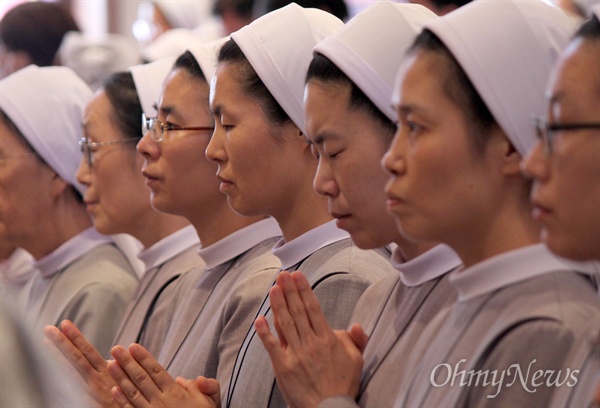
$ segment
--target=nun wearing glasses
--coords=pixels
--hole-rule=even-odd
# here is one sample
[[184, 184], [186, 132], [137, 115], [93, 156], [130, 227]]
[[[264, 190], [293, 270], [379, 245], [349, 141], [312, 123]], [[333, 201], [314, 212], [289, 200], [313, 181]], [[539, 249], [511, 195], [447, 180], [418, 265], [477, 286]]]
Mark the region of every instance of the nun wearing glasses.
[[[600, 218], [597, 213], [600, 206], [600, 96], [600, 78], [597, 74], [600, 66], [600, 3], [592, 9], [592, 15], [579, 29], [556, 63], [547, 88], [547, 116], [536, 119], [536, 126], [540, 139], [522, 163], [524, 173], [534, 178], [531, 200], [535, 208], [535, 217], [543, 224], [541, 239], [552, 252], [586, 267], [595, 280], [597, 289], [600, 276]], [[552, 406], [588, 406], [593, 399], [600, 406], [600, 334], [590, 339], [589, 350], [572, 394], [563, 389], [553, 396]]]
[[93, 226], [82, 199], [86, 189], [74, 178], [81, 156], [76, 142], [80, 137], [83, 108], [92, 95], [85, 83], [70, 69], [63, 67], [40, 68], [32, 65], [0, 81], [2, 96], [0, 103], [0, 221], [5, 225], [7, 238], [30, 253], [35, 260], [34, 265], [37, 270], [28, 293], [24, 318], [36, 339], [43, 337], [42, 330], [45, 325], [58, 325], [64, 318], [76, 322], [93, 345], [103, 354], [108, 351], [128, 302], [137, 285], [137, 279], [124, 253], [118, 249], [109, 237], [99, 234]]
[[[167, 58], [152, 63], [131, 67], [129, 71], [116, 73], [109, 77], [88, 103], [83, 116], [84, 136], [79, 142], [83, 156], [77, 172], [77, 180], [87, 187], [84, 197], [88, 211], [97, 230], [104, 234], [126, 233], [138, 239], [144, 248], [139, 255], [145, 266], [145, 271], [121, 321], [120, 327], [112, 344], [128, 345], [138, 341], [144, 325], [152, 316], [158, 299], [168, 286], [174, 283], [180, 275], [204, 264], [198, 255], [199, 239], [194, 228], [186, 218], [156, 210], [151, 203], [151, 190], [146, 186], [142, 170], [144, 158], [136, 152], [136, 145], [147, 131], [146, 118], [156, 117], [155, 103], [159, 96], [162, 83], [175, 62], [175, 58]], [[105, 356], [95, 350], [71, 321], [63, 321], [60, 326], [61, 330], [53, 326], [46, 326], [45, 333], [84, 378], [88, 395], [102, 405], [113, 401], [110, 389], [113, 385], [107, 372]]]

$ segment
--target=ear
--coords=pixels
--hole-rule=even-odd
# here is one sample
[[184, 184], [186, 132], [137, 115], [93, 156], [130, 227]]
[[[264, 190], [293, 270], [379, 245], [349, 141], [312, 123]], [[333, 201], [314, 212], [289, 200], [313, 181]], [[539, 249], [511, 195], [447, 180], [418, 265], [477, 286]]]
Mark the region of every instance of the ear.
[[50, 176], [50, 191], [53, 197], [57, 198], [64, 194], [68, 187], [68, 183], [65, 181], [55, 172], [52, 169], [48, 168], [52, 173]]
[[503, 163], [502, 166], [502, 171], [504, 175], [509, 176], [521, 175], [520, 166], [522, 159], [520, 154], [506, 135], [502, 132], [503, 136], [501, 144], [501, 149]]

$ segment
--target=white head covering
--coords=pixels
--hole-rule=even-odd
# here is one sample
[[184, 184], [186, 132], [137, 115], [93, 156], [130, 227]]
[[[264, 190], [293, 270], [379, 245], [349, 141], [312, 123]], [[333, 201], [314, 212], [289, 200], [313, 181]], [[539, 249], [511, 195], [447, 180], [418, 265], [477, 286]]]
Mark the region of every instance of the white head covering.
[[297, 126], [304, 132], [303, 106], [304, 84], [307, 70], [312, 57], [312, 49], [321, 40], [343, 26], [343, 22], [331, 14], [319, 9], [305, 9], [293, 3], [265, 15], [230, 35], [237, 44], [272, 95]]
[[149, 61], [155, 61], [169, 56], [176, 57], [180, 55], [188, 48], [190, 44], [197, 44], [205, 41], [194, 30], [179, 28], [177, 29], [171, 29], [165, 32], [154, 41], [143, 47], [141, 53], [144, 60]]
[[599, 20], [600, 20], [600, 3], [596, 3], [595, 5], [590, 8], [590, 15], [593, 16]]
[[158, 7], [164, 15], [168, 23], [174, 28], [181, 28], [194, 29], [211, 17], [212, 13], [213, 1], [208, 0], [196, 1], [167, 0], [161, 1], [156, 0], [151, 2]]
[[76, 181], [75, 174], [82, 158], [77, 142], [82, 136], [82, 115], [86, 104], [92, 96], [92, 92], [82, 79], [77, 76], [69, 67], [41, 67], [30, 65], [0, 81], [0, 107], [14, 123], [33, 148], [60, 177], [83, 193], [84, 187]]
[[160, 94], [162, 85], [167, 75], [172, 68], [175, 61], [175, 57], [168, 57], [146, 64], [137, 65], [129, 68], [135, 84], [136, 89], [144, 114], [148, 117], [152, 117], [156, 116], [156, 110], [154, 106], [157, 101]]
[[536, 141], [531, 121], [532, 115], [541, 115], [545, 110], [544, 90], [553, 64], [573, 33], [574, 27], [569, 18], [559, 9], [540, 0], [520, 1], [513, 0], [497, 1], [478, 0], [464, 6], [445, 16], [426, 24], [426, 28], [432, 31], [446, 45], [463, 69], [495, 118], [520, 154], [524, 156]]
[[229, 37], [224, 37], [217, 40], [196, 45], [188, 48], [198, 63], [209, 85], [216, 69], [217, 61], [217, 53], [219, 49], [225, 42], [229, 40]]
[[391, 104], [396, 75], [405, 53], [426, 22], [437, 18], [436, 14], [422, 6], [414, 4], [403, 4], [388, 2], [377, 2], [357, 15], [340, 30], [318, 43], [314, 50], [328, 58], [347, 75], [390, 120], [397, 121], [397, 115]]
[[106, 78], [113, 73], [125, 70], [130, 66], [142, 62], [138, 45], [134, 39], [120, 34], [103, 34], [99, 35], [70, 31], [63, 38], [59, 51], [61, 64], [72, 69], [93, 89], [98, 89]]

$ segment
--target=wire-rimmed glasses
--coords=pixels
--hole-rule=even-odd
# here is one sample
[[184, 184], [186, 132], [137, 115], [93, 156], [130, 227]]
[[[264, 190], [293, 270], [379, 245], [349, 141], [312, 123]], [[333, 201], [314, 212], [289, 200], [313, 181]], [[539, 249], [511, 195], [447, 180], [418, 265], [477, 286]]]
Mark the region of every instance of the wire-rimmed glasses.
[[596, 129], [600, 129], [600, 123], [570, 123], [552, 124], [548, 122], [547, 118], [541, 116], [533, 118], [533, 124], [539, 139], [544, 142], [546, 154], [551, 155], [554, 150], [554, 140], [557, 132], [574, 131]]
[[156, 142], [160, 142], [164, 141], [166, 133], [170, 131], [194, 130], [203, 131], [213, 131], [215, 126], [187, 127], [182, 127], [171, 124], [161, 122], [158, 118], [154, 117], [148, 117], [144, 114], [142, 114], [142, 131], [144, 135], [149, 132], [152, 139]]
[[91, 142], [88, 138], [84, 137], [79, 140], [80, 149], [86, 160], [87, 164], [91, 167], [93, 164], [93, 153], [98, 150], [98, 148], [111, 145], [129, 143], [138, 142], [141, 138], [128, 138], [109, 141], [101, 142]]

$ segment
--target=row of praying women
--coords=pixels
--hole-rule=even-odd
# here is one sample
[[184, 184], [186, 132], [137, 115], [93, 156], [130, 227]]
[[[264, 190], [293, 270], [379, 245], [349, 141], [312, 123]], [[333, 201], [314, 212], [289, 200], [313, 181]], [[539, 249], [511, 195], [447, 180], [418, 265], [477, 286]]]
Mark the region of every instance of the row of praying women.
[[[28, 67], [0, 81], [0, 230], [25, 283], [9, 292], [14, 317], [37, 343], [45, 334], [50, 367], [71, 381], [70, 391], [50, 398], [101, 407], [420, 407], [589, 406], [600, 383], [600, 82], [600, 6], [581, 25], [543, 0], [474, 1], [440, 18], [423, 6], [380, 1], [345, 23], [329, 13], [292, 4], [265, 15], [219, 41], [187, 45], [186, 53], [113, 74], [93, 96], [70, 69]], [[144, 272], [137, 275], [129, 262], [132, 236], [140, 246]]]

